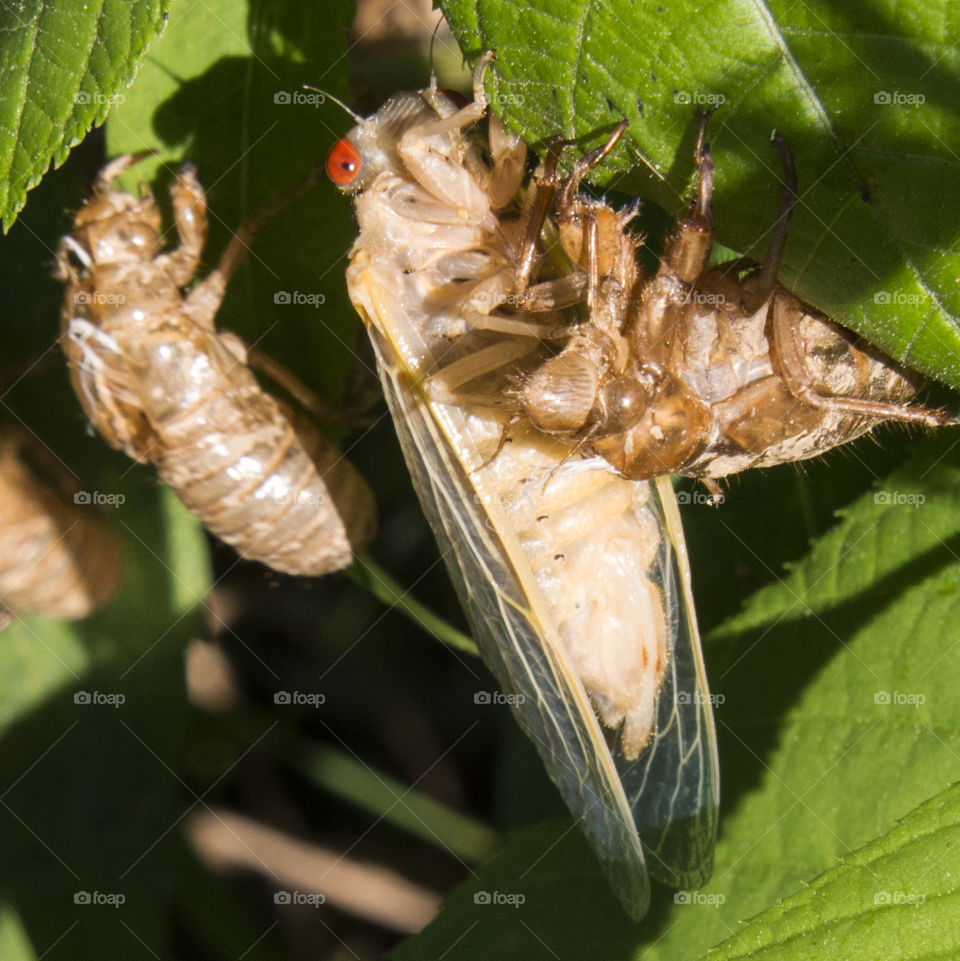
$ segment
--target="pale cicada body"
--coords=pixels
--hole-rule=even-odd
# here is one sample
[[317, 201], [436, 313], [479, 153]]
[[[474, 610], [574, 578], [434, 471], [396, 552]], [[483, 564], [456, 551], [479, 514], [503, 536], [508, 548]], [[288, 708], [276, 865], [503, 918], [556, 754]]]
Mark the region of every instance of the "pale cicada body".
[[[714, 168], [704, 139], [706, 118], [702, 119], [697, 151], [698, 193], [691, 213], [669, 241], [656, 276], [645, 278], [636, 270], [635, 242], [624, 228], [634, 212], [631, 208], [617, 216], [605, 203], [577, 196], [577, 186], [585, 168], [581, 165], [559, 190], [557, 214], [562, 241], [575, 260], [588, 250], [590, 314], [559, 353], [531, 375], [519, 395], [524, 412], [539, 428], [602, 456], [627, 477], [641, 479], [673, 473], [711, 480], [747, 469], [809, 458], [854, 439], [888, 419], [936, 426], [957, 421], [942, 412], [904, 405], [914, 393], [918, 379], [774, 281], [797, 191], [791, 156], [782, 138], [778, 142], [787, 175], [778, 224], [763, 267], [744, 260], [707, 267], [714, 236], [710, 206]], [[628, 256], [612, 259], [606, 252], [619, 250]]]
[[78, 490], [64, 468], [25, 432], [4, 428], [0, 436], [0, 605], [13, 614], [32, 613], [69, 619], [84, 618], [107, 602], [121, 580], [123, 554], [122, 544], [94, 511], [84, 505], [84, 492]]
[[[78, 212], [73, 233], [63, 239], [58, 256], [58, 276], [67, 283], [62, 339], [75, 391], [94, 428], [111, 444], [137, 460], [156, 464], [161, 477], [212, 532], [245, 556], [291, 574], [321, 575], [347, 566], [373, 536], [373, 499], [364, 481], [338, 451], [304, 417], [298, 417], [261, 388], [247, 365], [246, 349], [236, 336], [216, 331], [213, 323], [229, 274], [243, 253], [236, 243], [228, 247], [220, 266], [189, 293], [182, 292], [197, 270], [207, 227], [205, 196], [191, 167], [182, 167], [172, 193], [180, 247], [162, 251], [159, 213], [151, 195], [137, 198], [112, 186], [113, 179], [134, 160], [123, 156], [102, 170], [92, 199]], [[248, 242], [251, 232], [240, 231], [237, 239]]]
[[328, 163], [341, 186], [354, 190], [359, 231], [347, 275], [349, 294], [369, 329], [387, 398], [415, 484], [474, 629], [479, 646], [576, 819], [580, 821], [621, 898], [635, 916], [645, 912], [649, 897], [647, 870], [675, 886], [698, 886], [711, 872], [718, 788], [714, 734], [694, 617], [683, 540], [669, 482], [637, 483], [616, 475], [602, 459], [579, 457], [541, 431], [520, 427], [500, 449], [509, 410], [472, 402], [457, 386], [481, 380], [478, 390], [508, 392], [505, 370], [540, 362], [537, 337], [561, 319], [501, 309], [515, 291], [519, 205], [513, 199], [522, 185], [521, 144], [506, 137], [492, 117], [489, 160], [465, 132], [486, 110], [481, 79], [485, 58], [475, 78], [474, 102], [464, 108], [435, 89], [397, 96], [335, 147]]

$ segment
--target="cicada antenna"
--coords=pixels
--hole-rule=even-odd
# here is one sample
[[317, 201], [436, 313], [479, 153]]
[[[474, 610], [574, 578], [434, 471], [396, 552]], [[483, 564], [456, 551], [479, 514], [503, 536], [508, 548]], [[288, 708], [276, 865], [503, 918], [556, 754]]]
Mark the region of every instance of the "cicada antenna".
[[364, 119], [345, 103], [333, 94], [320, 88], [307, 84], [302, 84], [303, 89], [318, 93], [322, 96], [330, 100], [351, 116], [355, 123], [361, 123]]
[[430, 71], [430, 90], [437, 90], [437, 78], [434, 66], [434, 48], [440, 28], [443, 23], [442, 15], [436, 23], [431, 35], [428, 51], [428, 60]]

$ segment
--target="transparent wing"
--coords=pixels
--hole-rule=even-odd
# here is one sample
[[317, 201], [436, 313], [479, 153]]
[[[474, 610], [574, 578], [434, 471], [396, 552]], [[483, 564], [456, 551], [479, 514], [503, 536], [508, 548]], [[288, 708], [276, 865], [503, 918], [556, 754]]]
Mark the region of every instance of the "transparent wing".
[[646, 852], [649, 871], [659, 880], [675, 889], [695, 889], [706, 883], [712, 872], [719, 797], [719, 772], [714, 721], [695, 614], [693, 610], [690, 573], [679, 513], [668, 476], [656, 480], [658, 503], [667, 535], [657, 568], [667, 580], [663, 593], [671, 603], [670, 620], [674, 627], [674, 650], [664, 675], [658, 697], [656, 735], [646, 751], [635, 761], [626, 760], [619, 748], [614, 749], [615, 762]]
[[[628, 481], [581, 459], [562, 467], [567, 451], [558, 445], [514, 443], [484, 468], [501, 426], [459, 406], [432, 403], [421, 386], [425, 372], [435, 361], [426, 342], [403, 314], [399, 299], [378, 288], [375, 269], [367, 273], [360, 257], [348, 273], [352, 296], [370, 328], [387, 399], [415, 485], [474, 631], [483, 657], [506, 694], [512, 694], [517, 719], [534, 744], [570, 810], [587, 835], [616, 892], [632, 916], [640, 918], [649, 906], [646, 846], [653, 875], [673, 885], [692, 885], [709, 874], [716, 823], [717, 771], [710, 706], [706, 696], [679, 696], [687, 692], [706, 692], [697, 634], [688, 595], [690, 577], [677, 566], [685, 558], [675, 506], [669, 524], [661, 497], [670, 487]], [[621, 578], [637, 568], [613, 562], [613, 577], [593, 587], [572, 576], [575, 551], [587, 542], [586, 570], [598, 557], [595, 549], [618, 545], [650, 559], [660, 583], [642, 588], [662, 611], [667, 636], [664, 675], [655, 706], [655, 737], [635, 761], [625, 759], [616, 731], [603, 730], [569, 652], [571, 624], [600, 622], [578, 622], [580, 601], [564, 612], [555, 599], [595, 593], [615, 604], [621, 582], [627, 592], [636, 589]], [[549, 515], [563, 528], [568, 549], [537, 543], [537, 523]], [[648, 541], [638, 548], [612, 536], [624, 526], [632, 538]], [[589, 630], [573, 644], [592, 642]]]

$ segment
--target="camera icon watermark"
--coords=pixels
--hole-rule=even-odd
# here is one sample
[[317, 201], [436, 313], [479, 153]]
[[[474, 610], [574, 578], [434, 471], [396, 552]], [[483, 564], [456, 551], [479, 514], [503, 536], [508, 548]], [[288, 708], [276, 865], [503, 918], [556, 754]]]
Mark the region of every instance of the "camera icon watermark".
[[288, 905], [292, 906], [303, 905], [314, 907], [319, 907], [325, 903], [325, 894], [314, 892], [304, 892], [297, 890], [290, 891], [286, 890], [278, 890], [274, 892], [273, 899], [274, 904], [279, 905]]
[[287, 706], [307, 706], [315, 708], [322, 706], [325, 702], [325, 694], [316, 692], [284, 691], [278, 691], [274, 693], [273, 699], [274, 705]]
[[673, 900], [675, 904], [682, 905], [701, 905], [718, 907], [724, 904], [726, 899], [725, 895], [717, 893], [713, 894], [708, 894], [697, 891], [680, 890], [674, 893]]
[[293, 91], [275, 91], [273, 95], [273, 104], [278, 105], [309, 106], [316, 108], [326, 103], [326, 96], [322, 93], [318, 91], [295, 90]]
[[926, 894], [917, 894], [909, 892], [895, 891], [879, 891], [874, 894], [873, 902], [875, 906], [900, 905], [906, 905], [919, 906], [925, 903], [926, 898]]
[[877, 105], [890, 105], [919, 106], [925, 103], [926, 99], [925, 94], [911, 93], [906, 93], [898, 91], [876, 91], [873, 96], [873, 102]]
[[124, 103], [126, 98], [122, 93], [115, 93], [106, 95], [99, 92], [92, 92], [80, 91], [74, 95], [74, 103], [80, 105], [85, 105], [89, 104], [115, 106]]
[[925, 494], [919, 493], [881, 490], [874, 493], [874, 503], [879, 505], [892, 506], [911, 506], [915, 508], [924, 504], [926, 499]]
[[474, 892], [473, 899], [474, 904], [480, 906], [507, 906], [518, 908], [524, 904], [526, 900], [525, 895], [521, 893], [493, 891], [493, 892], [484, 891]]
[[916, 306], [924, 304], [928, 299], [928, 295], [917, 293], [905, 293], [901, 291], [893, 291], [881, 290], [874, 293], [873, 299], [875, 304], [880, 305], [909, 306]]
[[725, 495], [719, 492], [715, 493], [708, 492], [698, 489], [690, 491], [681, 490], [676, 492], [676, 501], [678, 505], [685, 506], [695, 505], [700, 506], [717, 507], [724, 503]]
[[885, 691], [874, 692], [873, 700], [875, 705], [907, 706], [918, 707], [922, 705], [926, 702], [926, 696], [922, 693], [917, 692]]
[[124, 494], [110, 493], [95, 491], [76, 491], [73, 496], [74, 504], [82, 506], [107, 506], [118, 508], [124, 504], [126, 499]]
[[712, 706], [719, 706], [725, 704], [725, 695], [721, 693], [707, 693], [700, 691], [693, 691], [679, 690], [676, 695], [676, 703], [680, 705], [695, 704], [709, 704]]
[[275, 291], [273, 299], [274, 304], [283, 306], [287, 305], [319, 307], [325, 305], [325, 295], [321, 293], [308, 293], [297, 291]]
[[74, 704], [80, 706], [108, 706], [116, 709], [124, 705], [126, 701], [126, 696], [121, 693], [112, 693], [96, 691], [84, 691], [74, 691], [73, 700]]
[[526, 699], [524, 695], [520, 694], [505, 694], [500, 691], [486, 692], [488, 691], [478, 691], [474, 693], [473, 701], [475, 705], [502, 705], [511, 706], [522, 705]]
[[682, 90], [674, 92], [674, 103], [680, 105], [692, 105], [712, 107], [718, 107], [725, 103], [727, 98], [723, 94], [717, 93], [706, 93], [699, 91], [688, 91]]
[[95, 891], [91, 892], [87, 891], [76, 891], [73, 895], [73, 904], [81, 906], [106, 906], [118, 908], [124, 904], [126, 900], [125, 894], [119, 893], [103, 892]]
[[78, 305], [103, 306], [122, 306], [126, 301], [126, 296], [122, 294], [91, 290], [81, 290], [74, 293], [74, 303]]

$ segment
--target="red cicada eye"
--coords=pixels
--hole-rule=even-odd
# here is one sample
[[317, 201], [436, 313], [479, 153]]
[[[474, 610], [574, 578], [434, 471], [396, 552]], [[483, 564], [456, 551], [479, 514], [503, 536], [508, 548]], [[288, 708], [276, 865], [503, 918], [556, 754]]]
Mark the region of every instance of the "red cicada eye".
[[342, 187], [347, 186], [355, 180], [359, 172], [361, 160], [359, 153], [351, 141], [346, 138], [341, 138], [331, 149], [326, 160], [326, 171], [331, 181], [338, 186]]

